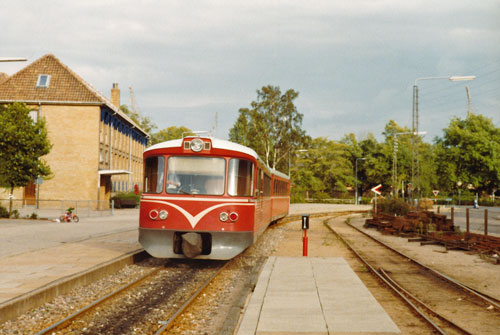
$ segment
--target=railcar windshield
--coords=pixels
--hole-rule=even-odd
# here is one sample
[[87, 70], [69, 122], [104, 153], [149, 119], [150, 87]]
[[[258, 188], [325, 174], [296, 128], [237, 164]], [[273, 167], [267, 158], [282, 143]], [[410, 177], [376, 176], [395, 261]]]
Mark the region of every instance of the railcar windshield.
[[229, 161], [228, 184], [228, 191], [229, 195], [234, 196], [253, 196], [253, 188], [254, 172], [253, 163], [249, 161], [240, 159], [232, 159]]
[[167, 162], [167, 193], [184, 194], [219, 195], [224, 195], [225, 169], [225, 160], [222, 158], [207, 157], [187, 156], [170, 156]]
[[164, 157], [157, 156], [155, 157], [150, 157], [146, 159], [145, 163], [144, 186], [144, 193], [161, 193], [163, 189], [164, 178], [165, 168], [165, 161]]

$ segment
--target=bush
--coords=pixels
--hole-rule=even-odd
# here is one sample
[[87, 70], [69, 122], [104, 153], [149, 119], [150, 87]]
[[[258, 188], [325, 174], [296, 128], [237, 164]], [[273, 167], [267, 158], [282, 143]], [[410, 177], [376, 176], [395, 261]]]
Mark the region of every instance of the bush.
[[293, 203], [305, 203], [305, 196], [302, 194], [296, 193], [292, 193], [290, 202]]
[[313, 193], [312, 198], [315, 199], [315, 202], [322, 203], [328, 203], [328, 200], [330, 197], [327, 193], [319, 191], [320, 192], [317, 192]]
[[0, 218], [8, 218], [9, 216], [8, 210], [5, 207], [1, 206], [0, 207]]
[[410, 208], [408, 204], [403, 201], [399, 199], [385, 199], [380, 201], [379, 201], [377, 205], [379, 211], [389, 214], [393, 215], [402, 216], [406, 215], [409, 212]]
[[133, 192], [130, 192], [126, 193], [118, 193], [111, 198], [114, 202], [114, 207], [117, 208], [134, 208], [139, 204], [140, 200], [140, 195], [138, 195]]

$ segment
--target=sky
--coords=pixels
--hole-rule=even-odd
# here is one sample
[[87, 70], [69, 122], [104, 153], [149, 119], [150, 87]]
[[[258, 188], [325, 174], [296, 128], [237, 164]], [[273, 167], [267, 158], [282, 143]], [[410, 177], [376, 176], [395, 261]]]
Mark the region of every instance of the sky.
[[[392, 119], [401, 126], [411, 127], [413, 85], [417, 82], [419, 93], [419, 130], [427, 132], [424, 140], [430, 142], [446, 128], [453, 117], [465, 118], [468, 109], [491, 118], [496, 126], [500, 128], [500, 0], [441, 0], [403, 1], [399, 0], [249, 1], [92, 0], [80, 1], [1, 0], [0, 57], [26, 57], [27, 63], [0, 63], [0, 71], [11, 75], [47, 53], [51, 53], [109, 98], [112, 83], [118, 83], [121, 90], [121, 103], [130, 105], [129, 87], [132, 87], [139, 112], [148, 117], [161, 129], [173, 126], [185, 126], [193, 130], [210, 130], [216, 125], [215, 136], [226, 139], [237, 118], [239, 109], [248, 107], [257, 97], [257, 90], [268, 85], [279, 86], [283, 93], [290, 88], [300, 93], [294, 104], [303, 115], [303, 128], [312, 138], [321, 137], [337, 140], [352, 132], [361, 140], [371, 133], [381, 141], [385, 125]], [[446, 79], [420, 80], [416, 78], [475, 75], [475, 81], [453, 82]], [[471, 105], [467, 103], [466, 86], [470, 87]]]

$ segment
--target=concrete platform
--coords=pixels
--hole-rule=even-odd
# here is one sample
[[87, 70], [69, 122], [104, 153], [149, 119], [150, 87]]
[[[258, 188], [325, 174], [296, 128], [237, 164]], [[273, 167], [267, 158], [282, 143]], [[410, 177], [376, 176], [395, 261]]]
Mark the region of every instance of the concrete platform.
[[351, 334], [400, 334], [399, 329], [376, 300], [343, 258], [289, 257], [270, 257], [265, 265], [245, 311], [237, 335], [328, 334], [346, 335]]

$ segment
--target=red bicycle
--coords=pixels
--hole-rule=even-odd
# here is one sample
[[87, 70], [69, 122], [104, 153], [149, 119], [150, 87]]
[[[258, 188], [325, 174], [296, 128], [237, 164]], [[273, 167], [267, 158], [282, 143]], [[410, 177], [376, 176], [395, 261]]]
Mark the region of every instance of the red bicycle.
[[75, 214], [73, 212], [74, 208], [68, 208], [65, 212], [65, 214], [60, 216], [59, 219], [60, 222], [79, 222], [79, 217]]

